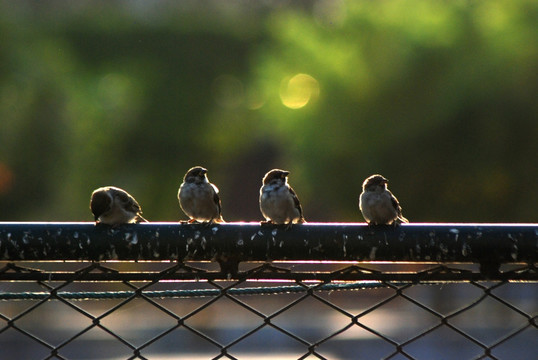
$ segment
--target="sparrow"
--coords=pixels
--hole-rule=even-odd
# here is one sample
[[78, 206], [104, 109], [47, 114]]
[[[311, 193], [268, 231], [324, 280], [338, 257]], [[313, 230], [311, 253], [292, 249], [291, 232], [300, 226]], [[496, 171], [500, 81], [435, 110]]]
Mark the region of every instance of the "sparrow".
[[178, 198], [180, 206], [186, 215], [190, 218], [189, 222], [192, 223], [197, 221], [210, 223], [217, 222], [224, 222], [221, 212], [221, 203], [218, 188], [213, 184], [209, 182], [207, 175], [207, 169], [197, 166], [188, 170], [178, 191]]
[[90, 202], [90, 208], [94, 216], [95, 222], [114, 226], [122, 224], [130, 223], [147, 222], [147, 220], [141, 216], [142, 212], [140, 206], [133, 196], [124, 190], [113, 186], [109, 186], [99, 188], [93, 191]]
[[359, 199], [359, 207], [363, 216], [369, 225], [382, 225], [399, 224], [403, 222], [407, 223], [408, 221], [402, 214], [402, 209], [397, 199], [387, 188], [388, 180], [381, 175], [376, 174], [369, 177], [363, 182], [362, 189]]
[[267, 221], [261, 223], [286, 224], [289, 228], [292, 223], [304, 223], [303, 211], [299, 200], [295, 192], [288, 183], [287, 178], [290, 172], [278, 169], [274, 169], [265, 174], [262, 181], [263, 185], [260, 189], [260, 196], [259, 201], [261, 213]]

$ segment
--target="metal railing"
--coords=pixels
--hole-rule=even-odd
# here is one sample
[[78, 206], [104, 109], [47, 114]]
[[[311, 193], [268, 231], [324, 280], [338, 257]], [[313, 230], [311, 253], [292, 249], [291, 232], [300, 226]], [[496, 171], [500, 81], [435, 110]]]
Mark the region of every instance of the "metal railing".
[[424, 359], [466, 358], [475, 359], [528, 359], [535, 355], [535, 344], [538, 339], [537, 302], [538, 224], [412, 224], [395, 227], [369, 227], [363, 224], [314, 224], [294, 225], [290, 229], [253, 223], [199, 224], [155, 223], [127, 225], [114, 228], [90, 223], [0, 223], [0, 358], [43, 359], [97, 358], [118, 359], [235, 358]]

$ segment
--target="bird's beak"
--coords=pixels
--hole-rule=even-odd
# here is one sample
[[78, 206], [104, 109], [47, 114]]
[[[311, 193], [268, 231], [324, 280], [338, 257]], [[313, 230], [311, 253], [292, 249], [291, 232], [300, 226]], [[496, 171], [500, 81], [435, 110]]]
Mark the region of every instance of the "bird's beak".
[[291, 172], [285, 171], [284, 170], [283, 175], [284, 177], [288, 176], [290, 173]]

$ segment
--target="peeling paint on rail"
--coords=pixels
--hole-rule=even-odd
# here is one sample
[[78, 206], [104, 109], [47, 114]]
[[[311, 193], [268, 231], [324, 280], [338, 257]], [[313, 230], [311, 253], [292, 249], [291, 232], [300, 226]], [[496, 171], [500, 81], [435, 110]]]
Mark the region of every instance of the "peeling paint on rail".
[[372, 227], [356, 223], [314, 223], [294, 225], [288, 230], [280, 226], [261, 226], [257, 223], [231, 223], [208, 225], [200, 224], [156, 223], [131, 224], [113, 228], [105, 225], [95, 225], [91, 223], [22, 223], [0, 222], [0, 260], [6, 261], [25, 260], [165, 260], [216, 260], [221, 253], [232, 254], [240, 261], [298, 260], [367, 261], [455, 262], [506, 263], [515, 262], [534, 263], [538, 261], [538, 224], [408, 224], [397, 227], [388, 226]]

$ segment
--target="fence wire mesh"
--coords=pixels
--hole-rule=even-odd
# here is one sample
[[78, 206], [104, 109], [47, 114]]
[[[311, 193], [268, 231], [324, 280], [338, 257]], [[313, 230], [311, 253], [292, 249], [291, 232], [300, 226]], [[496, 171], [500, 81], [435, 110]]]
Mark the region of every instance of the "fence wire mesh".
[[530, 359], [536, 356], [538, 306], [535, 264], [502, 265], [501, 280], [490, 281], [480, 275], [478, 264], [439, 264], [336, 262], [241, 262], [237, 275], [232, 278], [223, 277], [216, 262], [98, 262], [80, 261], [66, 262], [19, 261], [0, 263], [0, 359], [357, 359]]

